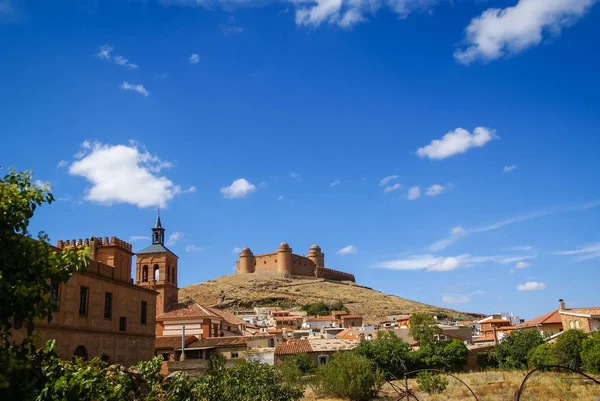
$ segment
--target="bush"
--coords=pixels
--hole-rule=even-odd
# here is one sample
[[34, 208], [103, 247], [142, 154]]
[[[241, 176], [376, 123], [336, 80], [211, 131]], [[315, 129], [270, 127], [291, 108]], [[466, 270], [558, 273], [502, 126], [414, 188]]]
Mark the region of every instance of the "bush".
[[408, 371], [413, 370], [414, 366], [411, 347], [396, 335], [393, 331], [387, 330], [380, 330], [375, 340], [369, 341], [363, 340], [357, 348], [353, 352], [368, 358], [375, 363], [378, 368], [385, 374], [388, 379], [396, 378], [400, 378]]
[[437, 394], [443, 392], [446, 388], [449, 382], [447, 378], [443, 375], [428, 371], [418, 372], [416, 380], [420, 390], [428, 393], [429, 394]]
[[313, 303], [302, 306], [302, 310], [307, 312], [308, 315], [323, 316], [331, 315], [329, 314], [335, 310], [340, 310], [348, 312], [348, 309], [339, 301], [335, 302], [332, 304], [327, 304], [322, 301]]
[[539, 330], [518, 330], [503, 338], [498, 344], [495, 351], [498, 362], [501, 369], [511, 370], [516, 369], [526, 369], [528, 365], [528, 354], [536, 347], [544, 343], [544, 340]]
[[556, 345], [552, 344], [545, 343], [538, 346], [534, 349], [529, 352], [528, 357], [528, 363], [530, 368], [536, 368], [547, 365], [554, 365], [559, 364], [555, 352], [555, 346]]
[[320, 366], [317, 371], [318, 388], [323, 393], [341, 398], [348, 399], [352, 401], [368, 401], [375, 397], [385, 380], [385, 376], [374, 363], [364, 356], [351, 352], [337, 353], [332, 357], [329, 364]]
[[468, 350], [466, 346], [462, 341], [455, 339], [447, 342], [436, 342], [428, 344], [420, 348], [416, 353], [416, 359], [421, 362], [423, 368], [435, 368], [455, 371], [460, 370], [464, 367], [467, 361], [468, 354]]
[[555, 358], [559, 365], [565, 366], [574, 369], [580, 369], [582, 364], [581, 357], [582, 347], [583, 341], [587, 339], [589, 336], [580, 330], [567, 330], [557, 337], [554, 349]]
[[484, 370], [489, 369], [494, 369], [498, 368], [498, 361], [494, 350], [484, 350], [477, 352], [476, 357], [477, 363], [480, 368]]
[[279, 372], [280, 372], [285, 383], [295, 388], [303, 389], [304, 387], [309, 381], [306, 376], [314, 373], [317, 368], [317, 364], [310, 358], [308, 354], [298, 354], [289, 356], [285, 359], [283, 363], [278, 366]]
[[581, 358], [582, 364], [582, 368], [586, 371], [593, 373], [600, 373], [600, 331], [596, 331], [591, 337], [584, 340], [582, 344]]

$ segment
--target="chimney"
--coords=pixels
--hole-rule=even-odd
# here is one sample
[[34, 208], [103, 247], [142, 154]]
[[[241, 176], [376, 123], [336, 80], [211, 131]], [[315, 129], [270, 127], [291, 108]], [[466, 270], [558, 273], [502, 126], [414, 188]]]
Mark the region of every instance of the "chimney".
[[497, 345], [498, 344], [497, 331], [495, 326], [493, 326], [493, 329], [494, 345]]
[[565, 304], [563, 300], [564, 299], [559, 299], [559, 310], [566, 310]]

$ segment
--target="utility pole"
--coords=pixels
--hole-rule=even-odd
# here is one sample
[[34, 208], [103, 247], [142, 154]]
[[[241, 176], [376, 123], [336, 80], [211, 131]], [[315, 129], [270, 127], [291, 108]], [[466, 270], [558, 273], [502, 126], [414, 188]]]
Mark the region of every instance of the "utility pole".
[[185, 324], [182, 328], [182, 340], [181, 355], [179, 360], [182, 361], [186, 360], [185, 359]]

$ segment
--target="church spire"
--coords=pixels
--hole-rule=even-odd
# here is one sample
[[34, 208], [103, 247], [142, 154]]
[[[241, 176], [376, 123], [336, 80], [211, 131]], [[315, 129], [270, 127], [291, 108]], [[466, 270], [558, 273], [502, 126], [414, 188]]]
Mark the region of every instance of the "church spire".
[[162, 226], [160, 218], [160, 210], [158, 210], [156, 222], [154, 228], [152, 228], [152, 243], [155, 244], [159, 244], [164, 246], [164, 236], [165, 230]]

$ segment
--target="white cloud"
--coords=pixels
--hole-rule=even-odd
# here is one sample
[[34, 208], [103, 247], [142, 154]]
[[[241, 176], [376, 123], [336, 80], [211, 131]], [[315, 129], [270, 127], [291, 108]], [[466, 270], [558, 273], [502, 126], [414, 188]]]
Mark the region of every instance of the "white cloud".
[[174, 245], [180, 240], [184, 237], [184, 234], [180, 232], [173, 232], [169, 237], [166, 243], [167, 246], [172, 246]]
[[397, 175], [391, 175], [385, 177], [380, 180], [379, 186], [382, 187], [386, 186], [387, 184], [396, 179], [400, 177]]
[[451, 233], [455, 235], [464, 233], [465, 231], [466, 230], [462, 227], [460, 226], [456, 226], [452, 228]]
[[229, 199], [243, 198], [252, 193], [256, 190], [256, 186], [252, 184], [244, 178], [240, 178], [233, 181], [231, 185], [227, 187], [221, 188], [220, 191], [224, 198]]
[[533, 282], [528, 282], [524, 284], [520, 284], [517, 286], [517, 290], [520, 291], [527, 291], [544, 290], [546, 286], [545, 287], [545, 283], [532, 281]]
[[455, 256], [437, 256], [429, 254], [423, 255], [411, 255], [404, 259], [397, 259], [380, 262], [372, 266], [376, 268], [384, 268], [394, 270], [420, 270], [440, 272], [447, 271], [451, 271], [460, 268], [473, 266], [491, 262], [502, 264], [511, 264], [521, 260], [532, 259], [537, 257], [537, 255], [524, 255], [520, 256], [504, 255], [482, 256], [476, 256], [468, 254], [463, 254]]
[[151, 238], [147, 236], [130, 236], [127, 242], [133, 242], [145, 240], [143, 241], [149, 241]]
[[192, 64], [197, 64], [199, 61], [199, 54], [197, 54], [193, 53], [195, 54], [191, 54], [189, 58], [189, 63]]
[[387, 192], [391, 192], [397, 190], [401, 188], [401, 184], [397, 183], [396, 183], [392, 185], [388, 185], [384, 187], [383, 191], [387, 193]]
[[517, 166], [513, 164], [514, 165], [508, 165], [504, 166], [503, 171], [503, 173], [506, 173], [511, 172], [517, 168]]
[[284, 200], [284, 196], [282, 195], [279, 196], [275, 199], [278, 201]]
[[97, 142], [93, 143], [87, 141], [82, 144], [82, 149], [75, 157], [81, 160], [74, 161], [69, 168], [69, 174], [86, 178], [92, 186], [85, 191], [85, 200], [103, 204], [120, 203], [131, 204], [142, 208], [153, 206], [165, 207], [174, 196], [181, 192], [181, 188], [166, 177], [158, 175], [162, 169], [172, 167], [171, 163], [161, 160], [144, 149], [140, 149], [134, 142], [129, 145], [105, 145]]
[[531, 264], [527, 262], [523, 261], [520, 261], [516, 263], [515, 268], [518, 269], [523, 269], [531, 266]]
[[531, 246], [516, 246], [512, 247], [509, 247], [508, 250], [517, 251], [525, 251], [533, 249], [533, 247]]
[[197, 188], [194, 186], [190, 186], [190, 187], [182, 191], [185, 193], [195, 193], [197, 192]]
[[446, 134], [440, 139], [433, 140], [427, 145], [417, 150], [417, 155], [422, 158], [426, 157], [433, 160], [439, 160], [461, 153], [465, 153], [468, 149], [476, 147], [482, 147], [491, 140], [498, 138], [494, 129], [483, 127], [476, 127], [472, 133], [462, 128], [458, 128]]
[[242, 250], [243, 249], [239, 247], [235, 247], [232, 249], [232, 253], [239, 254]]
[[600, 258], [600, 242], [596, 242], [598, 243], [593, 243], [585, 245], [573, 250], [565, 251], [552, 252], [552, 254], [557, 255], [576, 255], [573, 261], [581, 261], [595, 259]]
[[51, 185], [49, 182], [45, 182], [39, 179], [34, 181], [34, 185], [39, 189], [51, 189]]
[[99, 58], [107, 60], [113, 60], [116, 64], [134, 69], [138, 68], [137, 64], [130, 63], [129, 60], [119, 55], [112, 57], [113, 46], [106, 44], [101, 46], [100, 45], [97, 55]]
[[470, 302], [470, 300], [467, 296], [461, 295], [444, 295], [442, 298], [442, 302], [447, 304], [451, 304], [464, 303]]
[[124, 90], [129, 90], [134, 91], [146, 97], [150, 95], [150, 93], [145, 89], [143, 85], [139, 84], [138, 85], [129, 83], [125, 81], [121, 84], [121, 88]]
[[428, 188], [425, 194], [428, 196], [436, 196], [441, 194], [441, 193], [447, 188], [443, 186], [438, 184], [434, 184]]
[[357, 248], [353, 245], [349, 245], [341, 249], [336, 252], [338, 254], [344, 255], [349, 254], [356, 254], [357, 252]]
[[454, 54], [456, 61], [463, 64], [469, 64], [478, 60], [485, 62], [516, 54], [541, 43], [545, 34], [558, 35], [562, 28], [573, 24], [590, 9], [597, 0], [519, 0], [516, 5], [502, 9], [496, 8], [490, 8], [471, 21], [465, 32], [465, 40], [466, 48], [457, 50]]
[[337, 179], [333, 181], [329, 184], [330, 187], [334, 187], [341, 184], [341, 181], [338, 179]]
[[195, 245], [187, 245], [185, 249], [186, 252], [202, 252], [206, 250], [208, 248], [204, 247], [199, 247]]
[[289, 173], [291, 178], [296, 179], [300, 179], [300, 174], [295, 172], [290, 172], [292, 173]]
[[68, 166], [69, 162], [66, 160], [60, 160], [57, 165], [57, 168], [60, 168]]
[[409, 200], [413, 200], [418, 199], [421, 195], [420, 187], [418, 186], [413, 186], [415, 187], [411, 187], [408, 191], [407, 198]]

